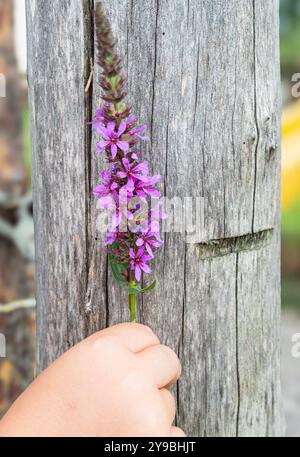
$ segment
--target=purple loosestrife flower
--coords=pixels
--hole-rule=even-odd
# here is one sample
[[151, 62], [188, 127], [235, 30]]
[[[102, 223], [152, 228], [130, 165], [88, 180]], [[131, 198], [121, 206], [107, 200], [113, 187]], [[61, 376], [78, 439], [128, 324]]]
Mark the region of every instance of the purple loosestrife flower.
[[104, 237], [104, 243], [114, 277], [120, 285], [127, 285], [128, 289], [131, 318], [135, 320], [136, 294], [151, 290], [155, 285], [155, 281], [146, 288], [141, 287], [142, 272], [149, 274], [153, 271], [148, 264], [154, 257], [157, 250], [162, 246], [163, 242], [159, 235], [160, 221], [163, 217], [159, 204], [152, 210], [150, 203], [152, 198], [157, 199], [161, 196], [156, 186], [160, 180], [160, 175], [149, 176], [148, 162], [140, 160], [141, 153], [136, 150], [135, 146], [138, 141], [146, 141], [150, 139], [145, 134], [147, 125], [136, 126], [136, 117], [131, 113], [128, 105], [123, 101], [126, 95], [124, 88], [125, 80], [121, 72], [120, 59], [115, 51], [114, 42], [109, 23], [105, 16], [101, 3], [97, 3], [95, 15], [97, 46], [97, 61], [103, 70], [98, 82], [103, 90], [102, 99], [104, 100], [97, 109], [93, 121], [90, 123], [100, 137], [97, 146], [97, 153], [105, 153], [105, 159], [109, 165], [108, 169], [101, 172], [101, 181], [94, 187], [93, 192], [98, 199], [99, 207], [109, 210], [112, 215], [111, 223]]
[[139, 156], [137, 152], [132, 152], [131, 155], [131, 159], [134, 160], [139, 160]]
[[123, 158], [122, 160], [123, 168], [124, 166], [124, 171], [118, 171], [117, 176], [124, 179], [125, 178], [127, 179], [127, 183], [125, 187], [129, 190], [133, 191], [136, 180], [140, 180], [141, 181], [146, 182], [150, 179], [148, 178], [150, 177], [146, 176], [148, 172], [148, 164], [146, 161], [137, 165], [131, 164], [127, 158]]
[[99, 128], [103, 126], [103, 122], [105, 121], [104, 112], [102, 108], [97, 108], [96, 110], [94, 119], [90, 122], [87, 123], [91, 125], [92, 125], [95, 130], [96, 130], [98, 134], [102, 134], [101, 133]]
[[152, 271], [150, 267], [148, 266], [146, 262], [152, 260], [151, 256], [145, 254], [145, 251], [143, 247], [140, 247], [137, 252], [136, 255], [132, 247], [129, 251], [130, 259], [130, 269], [135, 271], [135, 277], [138, 282], [140, 282], [141, 278], [141, 274], [142, 270], [147, 273], [151, 273]]
[[135, 190], [137, 195], [143, 200], [144, 200], [149, 196], [156, 199], [160, 197], [160, 192], [156, 189], [154, 189], [153, 185], [157, 184], [160, 180], [162, 178], [158, 175], [157, 176], [149, 177], [148, 177], [147, 181], [146, 179], [142, 181], [140, 179], [135, 185]]
[[101, 176], [104, 182], [101, 184], [94, 187], [93, 192], [96, 197], [103, 197], [109, 195], [115, 190], [119, 187], [117, 181], [116, 183], [106, 170], [101, 171]]
[[141, 232], [138, 239], [136, 241], [136, 245], [139, 247], [144, 246], [151, 257], [152, 258], [154, 257], [152, 249], [153, 247], [158, 248], [162, 246], [163, 242], [160, 237], [159, 232], [151, 231], [149, 227], [147, 230]]
[[128, 210], [127, 206], [128, 202], [128, 196], [126, 192], [120, 192], [120, 194], [115, 191], [113, 191], [111, 195], [108, 195], [99, 199], [99, 205], [104, 209], [113, 210], [112, 213], [111, 229], [112, 231], [118, 227], [122, 222], [123, 219], [128, 220], [132, 220], [133, 216], [132, 212]]
[[127, 126], [128, 130], [132, 129], [135, 125], [136, 121], [136, 117], [134, 115], [130, 114], [127, 119]]
[[121, 141], [120, 138], [128, 126], [125, 122], [121, 122], [119, 126], [117, 131], [115, 131], [116, 127], [115, 122], [109, 122], [107, 127], [102, 126], [98, 128], [105, 140], [99, 142], [97, 146], [97, 152], [102, 152], [105, 148], [109, 146], [111, 150], [113, 160], [116, 156], [119, 148], [124, 152], [128, 152], [129, 148], [129, 144], [125, 141]]
[[104, 246], [108, 246], [113, 244], [116, 240], [117, 238], [117, 232], [107, 232], [105, 235], [105, 237]]
[[129, 136], [138, 138], [144, 141], [149, 141], [150, 138], [147, 136], [141, 136], [141, 133], [144, 133], [147, 128], [147, 125], [144, 125], [140, 127], [133, 130], [129, 132]]

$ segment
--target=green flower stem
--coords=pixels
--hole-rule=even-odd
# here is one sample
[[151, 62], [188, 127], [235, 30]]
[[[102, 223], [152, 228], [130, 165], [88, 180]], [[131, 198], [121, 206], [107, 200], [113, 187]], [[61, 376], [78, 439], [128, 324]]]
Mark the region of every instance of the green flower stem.
[[131, 317], [131, 322], [136, 322], [136, 295], [134, 294], [129, 294], [129, 306]]
[[[130, 293], [129, 291], [129, 297], [128, 295], [129, 303], [129, 308], [131, 316], [131, 322], [136, 322], [136, 294], [134, 293]], [[129, 278], [130, 276], [129, 287], [130, 289], [134, 289], [136, 285], [135, 281], [133, 279], [133, 274], [129, 269]]]

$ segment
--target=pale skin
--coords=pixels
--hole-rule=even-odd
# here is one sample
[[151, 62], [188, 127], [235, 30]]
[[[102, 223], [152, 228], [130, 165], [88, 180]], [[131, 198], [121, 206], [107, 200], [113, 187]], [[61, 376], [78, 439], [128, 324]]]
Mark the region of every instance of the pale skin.
[[35, 380], [17, 400], [0, 422], [0, 436], [67, 437], [83, 436], [112, 437], [185, 437], [184, 431], [173, 426], [175, 414], [175, 401], [168, 388], [180, 377], [180, 363], [176, 354], [168, 347], [161, 345], [157, 337], [149, 327], [139, 324], [127, 323], [114, 326], [99, 332], [79, 343], [60, 357], [40, 375]]

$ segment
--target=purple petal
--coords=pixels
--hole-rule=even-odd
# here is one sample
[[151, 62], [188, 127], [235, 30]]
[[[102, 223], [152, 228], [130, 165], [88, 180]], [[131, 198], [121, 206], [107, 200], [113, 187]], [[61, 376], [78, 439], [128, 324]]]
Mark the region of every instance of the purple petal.
[[135, 186], [135, 182], [133, 178], [131, 177], [129, 177], [127, 184], [127, 188], [132, 190], [132, 192]]
[[114, 191], [113, 190], [112, 194], [114, 198], [117, 205], [119, 205], [119, 197], [118, 192]]
[[129, 115], [129, 117], [127, 119], [127, 123], [131, 124], [131, 125], [135, 123], [136, 119], [137, 118], [133, 115]]
[[117, 176], [121, 178], [126, 178], [127, 177], [127, 173], [123, 172], [119, 172], [118, 171]]
[[114, 133], [115, 133], [115, 122], [112, 122], [112, 121], [107, 124], [107, 129], [108, 133], [110, 136], [111, 138], [111, 134]]
[[119, 128], [118, 127], [118, 132], [117, 134], [118, 138], [123, 134], [127, 127], [127, 126], [126, 122], [121, 122]]
[[141, 263], [140, 266], [142, 270], [146, 273], [152, 273], [152, 271], [150, 267], [146, 264], [145, 263]]
[[152, 185], [157, 183], [161, 180], [161, 176], [160, 175], [157, 175], [150, 177], [150, 181]]
[[151, 248], [149, 243], [147, 242], [145, 246], [146, 246], [146, 249], [150, 256], [153, 257], [154, 257], [153, 254], [153, 252]]
[[117, 236], [116, 233], [111, 233], [109, 232], [105, 234], [105, 239], [104, 244], [105, 246], [113, 244], [116, 239]]
[[150, 139], [150, 137], [148, 136], [143, 136], [143, 137], [139, 135], [138, 136], [139, 138], [144, 141], [149, 141]]
[[135, 129], [135, 130], [131, 132], [132, 135], [136, 135], [137, 134], [142, 133], [147, 129], [147, 125], [142, 125], [144, 126], [141, 126]]
[[141, 270], [139, 266], [137, 264], [135, 267], [135, 277], [138, 282], [140, 282], [141, 278]]
[[143, 247], [139, 247], [138, 251], [137, 252], [137, 256], [140, 257], [142, 256], [144, 252], [144, 248]]
[[158, 242], [163, 243], [163, 241], [160, 236], [159, 231], [159, 223], [157, 223], [158, 227], [158, 230], [154, 231], [152, 232], [154, 232], [153, 235], [156, 239]]
[[120, 216], [118, 211], [116, 211], [112, 217], [110, 230], [114, 230], [118, 227], [120, 220]]
[[101, 127], [103, 127], [103, 125], [98, 122], [100, 121], [96, 121], [94, 122], [93, 123], [93, 127], [95, 131], [96, 129], [97, 134], [103, 136], [104, 136], [102, 132], [101, 131]]
[[157, 190], [149, 187], [145, 187], [147, 188], [144, 188], [145, 192], [149, 194], [152, 198], [159, 198], [160, 196], [160, 192]]
[[102, 152], [104, 148], [108, 146], [109, 144], [109, 142], [107, 141], [100, 141], [99, 143], [98, 141], [97, 148], [97, 152]]
[[142, 259], [143, 262], [148, 261], [154, 260], [153, 259], [153, 257], [148, 255], [143, 255], [141, 259]]
[[130, 258], [135, 259], [135, 254], [133, 248], [130, 248], [129, 251]]
[[103, 114], [103, 109], [101, 108], [96, 108], [95, 112], [95, 116], [98, 118], [102, 117], [104, 113]]
[[118, 140], [117, 145], [122, 151], [127, 152], [128, 152], [129, 148], [129, 144], [125, 141], [119, 141]]
[[116, 157], [117, 153], [117, 148], [116, 144], [112, 143], [114, 144], [111, 144], [111, 150], [112, 158], [114, 159]]
[[164, 208], [160, 205], [158, 205], [158, 211], [157, 209], [151, 210], [154, 217], [159, 219], [164, 220], [168, 218], [168, 214], [164, 212]]
[[149, 178], [146, 176], [136, 173], [132, 173], [132, 177], [133, 176], [139, 180], [145, 183], [152, 184], [150, 183], [149, 182]]
[[129, 160], [127, 158], [123, 158], [122, 161], [124, 167], [127, 171], [131, 171], [129, 170], [131, 169]]
[[[155, 221], [151, 221], [150, 228], [151, 232], [153, 232], [155, 237], [155, 235], [158, 231], [159, 233], [160, 227], [160, 226], [159, 222], [154, 220]], [[154, 214], [152, 211], [152, 215]]]
[[144, 202], [148, 201], [147, 200], [146, 197], [147, 197], [144, 191], [140, 190], [137, 189], [136, 191], [137, 197], [138, 195], [140, 199]]
[[158, 241], [151, 240], [151, 243], [149, 243], [153, 246], [158, 248], [162, 246], [163, 242], [163, 241], [158, 242]]
[[102, 170], [101, 175], [102, 179], [107, 183], [111, 182], [110, 181], [110, 177], [106, 170]]
[[102, 185], [98, 185], [93, 188], [93, 194], [96, 196], [104, 196], [104, 195], [107, 191], [107, 187], [105, 185], [101, 184]]
[[110, 131], [106, 128], [105, 127], [100, 125], [97, 129], [100, 134], [106, 139], [109, 140], [110, 138]]
[[141, 246], [145, 243], [144, 242], [143, 238], [138, 238], [136, 241], [136, 245], [139, 246]]
[[118, 188], [119, 187], [118, 183], [114, 182], [113, 182], [110, 187], [111, 190], [114, 190]]
[[123, 192], [123, 190], [127, 192], [128, 193], [128, 197], [131, 198], [133, 194], [134, 189], [134, 185], [132, 188], [131, 185], [132, 183], [127, 182], [121, 189]]
[[143, 174], [147, 174], [148, 172], [148, 162], [146, 161], [143, 162], [138, 164], [133, 168], [134, 173], [135, 172], [141, 171]]
[[112, 195], [108, 195], [108, 196], [103, 197], [99, 199], [99, 205], [104, 209], [115, 209], [116, 206], [111, 196]]
[[126, 210], [125, 209], [124, 213], [128, 220], [132, 220], [133, 219], [133, 215], [130, 211]]

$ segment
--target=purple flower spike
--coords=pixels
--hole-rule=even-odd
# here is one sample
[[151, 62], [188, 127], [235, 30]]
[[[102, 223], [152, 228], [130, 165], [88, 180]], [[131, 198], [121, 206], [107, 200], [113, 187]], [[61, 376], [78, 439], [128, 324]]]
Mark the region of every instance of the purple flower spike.
[[146, 141], [150, 139], [145, 134], [147, 125], [138, 126], [129, 106], [124, 100], [126, 93], [124, 86], [125, 79], [121, 71], [120, 60], [116, 52], [111, 29], [100, 1], [96, 3], [95, 19], [97, 47], [97, 61], [103, 68], [98, 82], [103, 90], [101, 96], [104, 101], [96, 111], [94, 119], [90, 123], [100, 137], [97, 146], [97, 153], [104, 153], [108, 168], [101, 172], [101, 181], [93, 188], [93, 193], [98, 199], [98, 207], [108, 210], [110, 222], [104, 237], [105, 252], [109, 254], [109, 260], [115, 280], [121, 285], [128, 285], [129, 305], [132, 320], [136, 320], [136, 294], [150, 290], [156, 285], [154, 281], [143, 289], [141, 285], [142, 273], [150, 274], [152, 270], [148, 264], [154, 258], [155, 254], [163, 243], [159, 235], [160, 221], [165, 217], [159, 200], [155, 208], [151, 208], [152, 198], [157, 199], [161, 196], [157, 186], [160, 180], [160, 175], [150, 176], [148, 161], [141, 161], [141, 153], [136, 145], [140, 141]]

